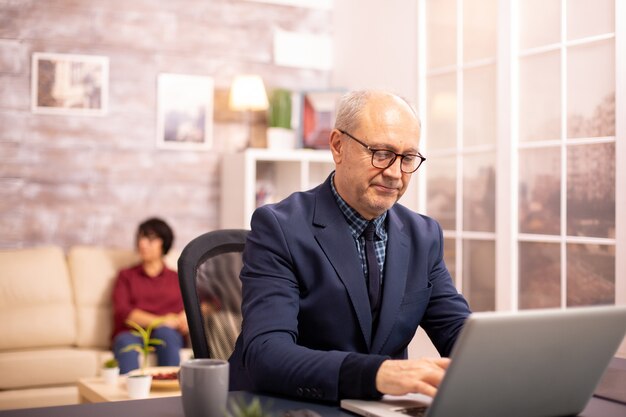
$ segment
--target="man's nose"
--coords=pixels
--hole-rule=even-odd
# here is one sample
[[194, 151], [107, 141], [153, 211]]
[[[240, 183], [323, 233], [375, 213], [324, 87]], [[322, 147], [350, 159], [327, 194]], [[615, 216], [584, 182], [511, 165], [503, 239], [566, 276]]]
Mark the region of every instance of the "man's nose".
[[391, 176], [395, 178], [400, 178], [402, 177], [401, 164], [402, 159], [401, 157], [397, 157], [395, 161], [387, 168], [383, 171], [386, 175]]

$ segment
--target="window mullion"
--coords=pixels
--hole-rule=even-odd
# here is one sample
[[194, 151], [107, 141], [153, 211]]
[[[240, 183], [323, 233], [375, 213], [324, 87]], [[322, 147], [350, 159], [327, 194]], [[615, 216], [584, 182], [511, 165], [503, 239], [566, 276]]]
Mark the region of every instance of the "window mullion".
[[463, 145], [463, 42], [463, 0], [456, 0], [456, 6], [457, 10], [456, 15], [456, 73], [456, 124], [457, 128], [456, 133], [456, 159], [457, 163], [456, 174], [456, 223], [455, 227], [457, 232], [456, 247], [456, 263], [457, 287], [465, 291], [463, 262], [464, 256], [462, 233], [463, 229], [463, 174], [464, 170], [463, 165], [464, 162], [462, 153]]
[[496, 198], [496, 310], [517, 310], [517, 304], [517, 215], [517, 177], [516, 173], [517, 161], [517, 133], [513, 122], [515, 117], [517, 94], [514, 81], [514, 69], [516, 65], [516, 27], [513, 0], [499, 0], [498, 8], [497, 79], [496, 89], [497, 93], [497, 119]]
[[[616, 78], [615, 100], [616, 130], [615, 142], [616, 154], [616, 233], [616, 304], [626, 304], [626, 256], [618, 256], [626, 252], [626, 114], [626, 52], [626, 25], [623, 18], [618, 18], [626, 14], [626, 2], [619, 0], [615, 0], [615, 46], [616, 68], [615, 74]], [[621, 347], [626, 355], [626, 344]]]
[[[626, 12], [626, 2], [619, 0], [615, 0], [615, 54], [616, 62], [615, 81], [616, 85], [615, 94], [616, 135], [615, 139], [616, 167], [616, 184], [615, 188], [616, 198], [616, 256], [615, 287], [616, 295], [615, 300], [616, 304], [626, 305], [626, 256], [623, 255], [626, 251], [626, 114], [626, 53], [626, 26], [622, 17]], [[626, 357], [626, 338], [617, 352], [619, 356]]]
[[560, 194], [561, 203], [560, 212], [560, 227], [561, 245], [560, 249], [561, 269], [561, 307], [567, 307], [567, 244], [566, 240], [567, 232], [567, 171], [568, 167], [567, 154], [567, 71], [567, 49], [566, 45], [567, 37], [567, 0], [561, 0], [561, 27], [560, 58], [561, 92], [560, 96], [561, 100], [561, 185]]

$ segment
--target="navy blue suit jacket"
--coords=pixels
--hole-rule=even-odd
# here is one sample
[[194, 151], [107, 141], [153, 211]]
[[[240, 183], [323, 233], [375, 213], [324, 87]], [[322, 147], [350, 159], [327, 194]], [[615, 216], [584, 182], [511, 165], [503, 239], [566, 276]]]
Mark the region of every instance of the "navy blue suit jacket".
[[406, 359], [408, 345], [420, 324], [443, 356], [448, 356], [469, 311], [467, 303], [454, 286], [443, 260], [443, 241], [441, 228], [437, 222], [397, 204], [388, 211], [387, 224], [388, 237], [381, 304], [377, 329], [373, 333], [366, 281], [356, 246], [348, 225], [332, 194], [329, 178], [323, 184], [309, 191], [296, 193], [279, 203], [258, 208], [253, 214], [250, 232], [243, 255], [244, 265], [241, 274], [243, 296], [242, 305], [243, 321], [242, 330], [230, 360], [230, 386], [232, 390], [255, 390], [294, 396], [314, 397], [333, 401], [338, 400], [338, 384], [340, 367], [345, 357], [352, 352]]

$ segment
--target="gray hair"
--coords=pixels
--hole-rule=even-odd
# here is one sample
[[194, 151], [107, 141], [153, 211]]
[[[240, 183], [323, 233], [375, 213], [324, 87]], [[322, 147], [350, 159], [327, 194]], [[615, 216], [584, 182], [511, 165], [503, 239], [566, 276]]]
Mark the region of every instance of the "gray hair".
[[419, 120], [417, 113], [411, 104], [404, 98], [400, 96], [382, 91], [372, 90], [357, 90], [346, 93], [342, 96], [338, 103], [334, 128], [348, 132], [353, 132], [358, 128], [361, 121], [362, 113], [371, 96], [383, 94], [393, 95], [399, 98], [405, 102], [411, 110], [415, 117]]

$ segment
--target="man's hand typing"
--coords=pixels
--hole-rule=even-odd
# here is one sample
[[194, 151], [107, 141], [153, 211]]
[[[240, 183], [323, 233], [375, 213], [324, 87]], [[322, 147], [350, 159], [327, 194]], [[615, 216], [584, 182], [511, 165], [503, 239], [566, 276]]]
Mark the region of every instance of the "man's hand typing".
[[423, 358], [416, 360], [387, 360], [382, 363], [376, 375], [376, 387], [378, 391], [384, 394], [397, 395], [402, 395], [410, 393], [418, 393], [434, 397], [441, 382], [450, 363], [450, 359], [446, 358]]

